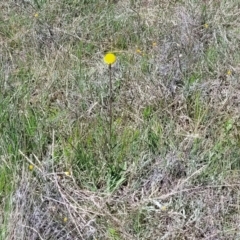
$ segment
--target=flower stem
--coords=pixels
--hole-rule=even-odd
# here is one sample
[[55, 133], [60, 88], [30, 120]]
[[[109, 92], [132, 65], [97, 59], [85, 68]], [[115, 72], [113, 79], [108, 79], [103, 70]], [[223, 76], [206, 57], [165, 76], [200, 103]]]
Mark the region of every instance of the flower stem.
[[112, 142], [112, 72], [111, 63], [109, 66], [109, 142], [110, 158], [111, 158]]

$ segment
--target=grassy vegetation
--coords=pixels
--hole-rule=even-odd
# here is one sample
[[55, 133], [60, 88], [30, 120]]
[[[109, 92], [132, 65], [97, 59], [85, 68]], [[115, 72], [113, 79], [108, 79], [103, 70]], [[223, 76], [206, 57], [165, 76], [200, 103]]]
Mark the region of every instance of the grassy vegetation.
[[[23, 1], [5, 0], [0, 3], [0, 147], [0, 239], [107, 239], [111, 240], [130, 239], [239, 239], [240, 163], [240, 109], [239, 84], [240, 68], [239, 35], [240, 31], [239, 4], [237, 0], [223, 1], [158, 1], [128, 0], [118, 1], [76, 0], [49, 1], [45, 0]], [[112, 66], [113, 95], [112, 100], [112, 135], [109, 143], [109, 76], [108, 67], [103, 61], [104, 52], [115, 52], [118, 61]]]

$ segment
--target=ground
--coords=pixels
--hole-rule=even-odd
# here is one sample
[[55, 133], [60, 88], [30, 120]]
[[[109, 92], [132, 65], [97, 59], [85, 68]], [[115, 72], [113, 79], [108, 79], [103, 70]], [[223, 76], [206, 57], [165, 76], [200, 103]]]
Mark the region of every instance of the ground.
[[[239, 239], [240, 163], [240, 77], [240, 6], [237, 0], [201, 1], [121, 0], [104, 1], [96, 0], [52, 0], [8, 0], [0, 2], [0, 125], [0, 239], [32, 240], [43, 239], [125, 240], [134, 239], [207, 239], [211, 240], [228, 239]], [[104, 56], [108, 51], [116, 55], [116, 62], [109, 66], [104, 61]]]

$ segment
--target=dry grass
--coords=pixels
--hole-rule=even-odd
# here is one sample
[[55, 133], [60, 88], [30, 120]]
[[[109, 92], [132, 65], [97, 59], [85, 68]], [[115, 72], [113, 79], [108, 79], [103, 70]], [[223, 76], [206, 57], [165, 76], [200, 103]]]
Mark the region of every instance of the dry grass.
[[[240, 142], [239, 127], [239, 88], [240, 65], [239, 42], [239, 4], [235, 1], [154, 1], [78, 1], [8, 1], [0, 2], [0, 46], [1, 78], [0, 121], [1, 125], [0, 148], [0, 224], [0, 239], [195, 239], [239, 239], [239, 146]], [[108, 126], [108, 105], [109, 101], [108, 70], [102, 60], [104, 52], [110, 50], [116, 53], [118, 61], [113, 67], [113, 117], [112, 152], [109, 158]], [[28, 167], [30, 163], [35, 167], [31, 172]]]

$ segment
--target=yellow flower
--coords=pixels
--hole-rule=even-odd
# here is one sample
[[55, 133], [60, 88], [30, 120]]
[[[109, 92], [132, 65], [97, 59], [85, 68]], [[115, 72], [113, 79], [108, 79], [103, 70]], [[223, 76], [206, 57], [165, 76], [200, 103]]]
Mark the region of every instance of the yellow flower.
[[161, 209], [163, 211], [167, 211], [167, 206], [162, 206]]
[[229, 76], [232, 74], [231, 70], [228, 70], [227, 72], [227, 76], [228, 74]]
[[109, 65], [113, 64], [113, 62], [114, 64], [116, 60], [116, 56], [112, 53], [107, 53], [104, 57], [104, 62]]
[[205, 22], [204, 26], [206, 29], [210, 26], [206, 23]]
[[141, 53], [143, 52], [139, 49], [136, 49], [136, 53], [142, 54]]
[[72, 174], [68, 171], [64, 172], [66, 176], [70, 176]]
[[34, 16], [36, 18], [38, 18], [39, 14], [37, 13], [35, 13]]
[[157, 44], [158, 43], [154, 42], [152, 44], [153, 47], [157, 46]]
[[29, 170], [31, 171], [35, 168], [34, 167], [31, 163], [29, 166]]
[[68, 220], [68, 218], [66, 217], [65, 218], [64, 216], [63, 221], [65, 224]]

